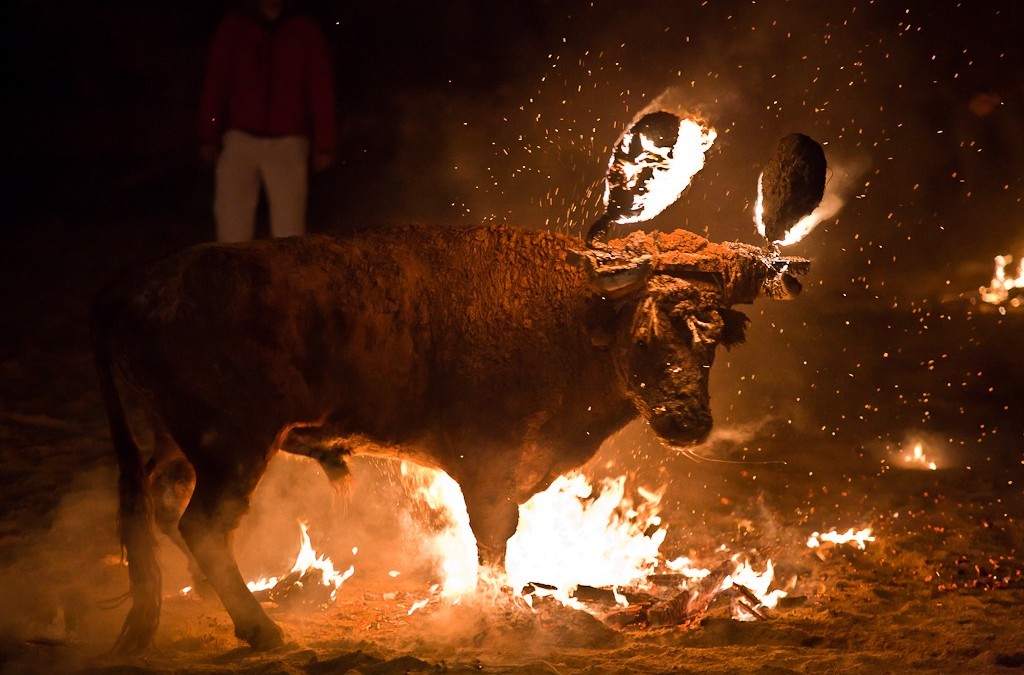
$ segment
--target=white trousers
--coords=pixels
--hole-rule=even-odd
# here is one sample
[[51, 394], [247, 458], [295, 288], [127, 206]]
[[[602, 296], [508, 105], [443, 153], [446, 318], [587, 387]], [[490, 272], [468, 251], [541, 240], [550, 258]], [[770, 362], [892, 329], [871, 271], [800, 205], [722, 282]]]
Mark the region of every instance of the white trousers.
[[224, 134], [222, 149], [217, 162], [214, 206], [217, 240], [223, 242], [249, 241], [254, 237], [255, 217], [261, 185], [265, 188], [269, 209], [270, 230], [273, 237], [304, 235], [308, 188], [309, 139], [299, 136], [268, 138], [254, 136], [238, 130], [230, 130]]

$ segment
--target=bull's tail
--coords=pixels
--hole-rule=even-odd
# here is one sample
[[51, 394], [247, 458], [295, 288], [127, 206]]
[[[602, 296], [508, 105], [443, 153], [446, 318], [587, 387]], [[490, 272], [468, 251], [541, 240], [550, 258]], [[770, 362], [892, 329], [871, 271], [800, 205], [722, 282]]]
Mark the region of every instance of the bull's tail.
[[134, 653], [149, 646], [157, 628], [161, 605], [161, 572], [157, 558], [157, 543], [154, 524], [154, 510], [140, 451], [126, 419], [124, 407], [116, 386], [110, 342], [110, 335], [119, 305], [109, 287], [98, 299], [93, 309], [94, 355], [112, 440], [120, 472], [118, 526], [122, 550], [128, 566], [132, 604], [114, 648], [117, 653]]

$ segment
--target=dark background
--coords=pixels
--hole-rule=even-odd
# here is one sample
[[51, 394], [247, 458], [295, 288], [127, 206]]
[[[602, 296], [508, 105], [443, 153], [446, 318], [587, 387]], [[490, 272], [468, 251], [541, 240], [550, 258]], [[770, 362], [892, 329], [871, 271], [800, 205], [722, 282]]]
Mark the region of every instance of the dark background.
[[[1004, 467], [1018, 465], [1024, 429], [1020, 317], [983, 311], [966, 300], [991, 277], [994, 254], [1024, 255], [1024, 59], [1021, 50], [1024, 8], [1020, 3], [941, 0], [810, 2], [523, 2], [363, 3], [322, 0], [306, 4], [328, 35], [335, 66], [340, 144], [337, 166], [312, 180], [310, 230], [338, 232], [410, 221], [437, 223], [499, 222], [578, 233], [596, 216], [608, 149], [635, 113], [663, 94], [677, 106], [705, 114], [720, 137], [689, 191], [651, 227], [687, 227], [716, 239], [758, 240], [750, 221], [758, 171], [778, 137], [798, 130], [824, 143], [833, 169], [854, 177], [842, 213], [789, 251], [815, 260], [807, 290], [796, 304], [758, 303], [748, 345], [721, 356], [713, 382], [717, 421], [758, 430], [793, 427], [861, 454], [927, 435], [966, 465], [994, 461]], [[207, 44], [228, 2], [35, 2], [7, 2], [3, 29], [5, 202], [1, 248], [2, 359], [59, 371], [57, 354], [86, 351], [88, 299], [117, 267], [212, 237], [212, 170], [197, 159], [196, 116]], [[52, 371], [48, 391], [33, 398], [22, 380], [7, 379], [4, 399], [29, 411], [47, 409], [70, 388], [92, 387], [87, 378], [70, 383]]]

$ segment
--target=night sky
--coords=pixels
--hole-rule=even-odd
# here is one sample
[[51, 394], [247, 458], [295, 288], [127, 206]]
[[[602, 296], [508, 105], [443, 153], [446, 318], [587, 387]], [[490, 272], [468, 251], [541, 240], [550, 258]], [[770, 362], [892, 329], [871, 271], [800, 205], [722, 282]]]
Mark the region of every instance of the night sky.
[[[632, 116], [656, 100], [703, 115], [720, 133], [705, 168], [679, 202], [650, 225], [664, 230], [686, 227], [715, 239], [757, 242], [751, 215], [758, 174], [777, 138], [798, 130], [820, 141], [848, 199], [841, 213], [787, 252], [815, 260], [799, 306], [757, 305], [749, 345], [721, 356], [715, 375], [716, 416], [721, 423], [797, 416], [809, 431], [886, 442], [918, 428], [959, 447], [991, 443], [993, 427], [1019, 445], [1021, 388], [1020, 328], [950, 301], [987, 283], [995, 254], [1024, 255], [1024, 4], [1012, 1], [933, 0], [593, 2], [320, 2], [307, 4], [327, 33], [335, 65], [340, 143], [338, 164], [311, 184], [311, 230], [340, 232], [409, 221], [443, 224], [494, 222], [580, 234], [597, 215], [608, 151]], [[9, 2], [4, 24], [5, 112], [4, 152], [10, 168], [4, 240], [45, 258], [18, 262], [49, 265], [68, 254], [109, 257], [108, 267], [211, 238], [212, 171], [197, 160], [196, 112], [207, 44], [227, 3], [39, 2]], [[39, 254], [41, 241], [52, 242], [52, 255]]]

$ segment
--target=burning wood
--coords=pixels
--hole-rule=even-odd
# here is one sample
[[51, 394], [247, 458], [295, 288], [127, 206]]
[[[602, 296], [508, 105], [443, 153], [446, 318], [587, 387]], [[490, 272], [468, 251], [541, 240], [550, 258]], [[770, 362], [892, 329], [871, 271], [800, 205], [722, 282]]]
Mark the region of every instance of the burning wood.
[[744, 585], [734, 582], [732, 587], [736, 592], [739, 597], [734, 598], [733, 603], [733, 610], [734, 616], [738, 610], [747, 614], [757, 620], [768, 620], [768, 615], [761, 608], [761, 600], [749, 589]]
[[[523, 599], [531, 608], [555, 604], [592, 612], [611, 625], [672, 625], [696, 622], [718, 599], [729, 599], [731, 615], [738, 620], [763, 620], [786, 592], [768, 589], [775, 578], [771, 560], [760, 573], [736, 556], [711, 570], [695, 567], [687, 557], [664, 561], [658, 550], [667, 532], [658, 515], [662, 491], [638, 490], [638, 502], [626, 496], [624, 476], [602, 482], [596, 490], [581, 473], [560, 478], [520, 508], [519, 530], [509, 543], [506, 576], [492, 580], [494, 586]], [[467, 526], [460, 526], [465, 507], [456, 484], [440, 490], [439, 485], [449, 485], [442, 472], [409, 465], [403, 468], [403, 477], [417, 477], [406, 485], [421, 505], [444, 516], [426, 518], [430, 523], [447, 522], [448, 532], [431, 531], [428, 546], [436, 546], [448, 600], [478, 590], [477, 585], [462, 584], [451, 573], [464, 566], [447, 564], [449, 557], [460, 560], [473, 538]], [[668, 572], [655, 573], [660, 566]]]
[[313, 548], [304, 523], [300, 523], [301, 530], [300, 543], [300, 550], [292, 570], [282, 578], [273, 577], [255, 582], [249, 582], [248, 586], [256, 598], [262, 602], [270, 602], [290, 608], [307, 610], [324, 608], [333, 602], [338, 588], [354, 573], [354, 567], [350, 566], [343, 574], [336, 571], [330, 558], [316, 552]]
[[712, 604], [723, 598], [729, 598], [731, 616], [739, 621], [769, 619], [765, 609], [775, 607], [780, 599], [786, 596], [786, 591], [776, 590], [769, 592], [768, 588], [774, 580], [774, 569], [769, 559], [764, 573], [757, 573], [747, 562], [739, 562], [734, 558], [721, 564], [690, 588], [686, 588], [671, 599], [654, 604], [645, 610], [647, 624], [651, 626], [692, 625], [705, 616]]
[[646, 611], [647, 624], [654, 626], [682, 625], [702, 616], [715, 598], [723, 589], [726, 582], [736, 566], [732, 561], [725, 561], [692, 588], [681, 591], [670, 600], [656, 604]]
[[[713, 570], [700, 570], [700, 578], [693, 583], [694, 575], [653, 575], [644, 581], [653, 587], [652, 579], [663, 585], [672, 579], [674, 587], [678, 589], [681, 581], [685, 587], [670, 597], [663, 597], [659, 591], [652, 590], [655, 595], [642, 590], [609, 588], [578, 587], [569, 595], [581, 610], [598, 606], [597, 612], [606, 623], [622, 627], [635, 625], [660, 626], [693, 626], [702, 619], [713, 605], [722, 600], [729, 600], [731, 618], [741, 621], [769, 619], [766, 609], [775, 607], [787, 593], [780, 590], [767, 591], [774, 579], [774, 568], [769, 560], [763, 573], [758, 573], [745, 562], [739, 562], [736, 557], [722, 563]], [[558, 600], [558, 588], [547, 584], [533, 583], [527, 585], [521, 593], [533, 603], [533, 598]], [[622, 607], [616, 611], [606, 611], [610, 607]]]

